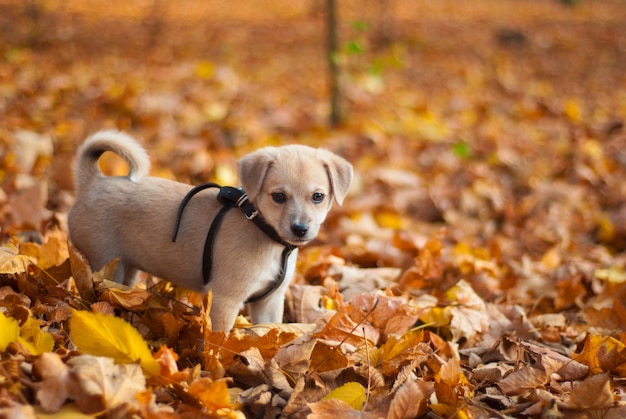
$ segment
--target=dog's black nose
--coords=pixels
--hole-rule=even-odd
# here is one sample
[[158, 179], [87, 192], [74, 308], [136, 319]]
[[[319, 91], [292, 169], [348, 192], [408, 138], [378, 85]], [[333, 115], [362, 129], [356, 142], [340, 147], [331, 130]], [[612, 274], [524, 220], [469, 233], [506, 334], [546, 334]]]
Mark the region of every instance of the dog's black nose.
[[294, 235], [298, 237], [304, 237], [308, 231], [308, 226], [303, 224], [294, 223], [293, 225], [292, 223], [291, 229]]

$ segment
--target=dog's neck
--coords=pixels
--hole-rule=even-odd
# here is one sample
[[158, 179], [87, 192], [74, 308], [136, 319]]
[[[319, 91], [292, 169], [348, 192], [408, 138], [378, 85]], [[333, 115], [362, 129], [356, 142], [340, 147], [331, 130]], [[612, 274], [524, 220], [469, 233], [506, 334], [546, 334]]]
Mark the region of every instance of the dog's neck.
[[239, 207], [242, 211], [247, 219], [255, 223], [257, 227], [263, 231], [268, 237], [286, 247], [295, 249], [297, 247], [283, 240], [278, 233], [272, 226], [268, 224], [260, 213], [249, 199], [247, 193], [241, 188], [236, 188], [228, 186], [222, 186], [216, 198], [225, 206], [229, 205]]
[[210, 281], [212, 265], [213, 244], [224, 216], [231, 208], [240, 207], [246, 219], [251, 221], [271, 239], [284, 246], [281, 258], [281, 265], [280, 270], [276, 278], [267, 289], [251, 296], [247, 299], [246, 303], [258, 301], [273, 293], [283, 282], [286, 276], [289, 255], [298, 247], [283, 240], [274, 228], [268, 224], [249, 199], [245, 191], [241, 188], [236, 188], [228, 186], [223, 186], [213, 183], [206, 183], [195, 187], [189, 191], [180, 204], [172, 239], [175, 243], [184, 209], [193, 196], [204, 189], [213, 188], [219, 188], [217, 198], [223, 206], [214, 219], [209, 230], [205, 243], [203, 259], [203, 274], [205, 286]]

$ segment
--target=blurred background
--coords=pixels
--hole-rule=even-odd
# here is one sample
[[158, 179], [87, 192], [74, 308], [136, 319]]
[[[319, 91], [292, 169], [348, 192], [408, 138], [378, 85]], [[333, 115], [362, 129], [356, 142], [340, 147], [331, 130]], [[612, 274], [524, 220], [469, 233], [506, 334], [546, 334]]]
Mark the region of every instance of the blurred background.
[[[210, 180], [237, 183], [233, 165], [242, 154], [260, 146], [296, 142], [328, 147], [352, 160], [359, 174], [346, 213], [373, 213], [377, 222], [392, 228], [414, 226], [425, 233], [444, 224], [451, 227], [453, 239], [490, 243], [496, 238], [499, 245], [540, 256], [557, 244], [568, 246], [574, 236], [587, 244], [600, 240], [621, 250], [626, 213], [621, 202], [626, 195], [624, 132], [626, 113], [626, 3], [620, 0], [441, 0], [437, 1], [405, 0], [243, 0], [228, 2], [207, 0], [5, 1], [0, 1], [0, 138], [5, 234], [25, 223], [36, 226], [50, 214], [44, 211], [66, 212], [72, 201], [71, 163], [76, 146], [89, 134], [106, 127], [126, 130], [144, 141], [154, 161], [154, 174], [196, 184]], [[340, 119], [331, 121], [332, 80], [337, 84]], [[335, 27], [337, 42], [332, 52], [328, 44], [330, 27]], [[114, 174], [126, 170], [106, 163]], [[333, 26], [328, 23], [332, 6], [336, 20]], [[41, 209], [23, 216], [31, 206]], [[330, 75], [331, 62], [338, 73]]]

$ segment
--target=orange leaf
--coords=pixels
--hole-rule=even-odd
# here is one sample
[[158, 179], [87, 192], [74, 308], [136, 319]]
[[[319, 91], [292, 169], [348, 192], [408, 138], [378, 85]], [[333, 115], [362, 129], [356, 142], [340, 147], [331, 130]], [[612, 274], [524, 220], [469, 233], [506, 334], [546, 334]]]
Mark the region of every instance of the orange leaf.
[[227, 384], [223, 381], [214, 381], [208, 378], [202, 378], [194, 381], [189, 388], [189, 394], [197, 398], [202, 404], [206, 408], [211, 412], [215, 412], [220, 409], [226, 409], [231, 408], [231, 404]]

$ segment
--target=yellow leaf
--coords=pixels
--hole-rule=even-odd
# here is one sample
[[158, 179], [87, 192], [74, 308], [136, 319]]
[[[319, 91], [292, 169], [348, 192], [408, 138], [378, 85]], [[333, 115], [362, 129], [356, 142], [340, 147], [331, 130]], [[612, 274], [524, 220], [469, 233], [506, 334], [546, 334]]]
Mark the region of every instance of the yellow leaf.
[[459, 419], [467, 419], [468, 417], [466, 413], [460, 410], [455, 406], [448, 405], [443, 403], [436, 403], [429, 406], [432, 411], [436, 413], [440, 417]]
[[451, 318], [449, 311], [446, 307], [434, 307], [426, 313], [420, 317], [420, 320], [425, 323], [429, 326], [436, 327], [440, 327], [445, 326], [450, 324]]
[[20, 246], [20, 254], [31, 257], [31, 259], [36, 261], [38, 267], [42, 269], [48, 269], [51, 267], [61, 265], [69, 256], [66, 234], [57, 229], [47, 235], [45, 243], [41, 244], [30, 242], [22, 243]]
[[598, 374], [612, 371], [623, 377], [626, 376], [626, 346], [618, 340], [610, 336], [593, 335], [591, 333], [585, 340], [581, 353], [576, 356], [575, 360], [590, 367], [591, 374]]
[[382, 227], [387, 228], [398, 230], [406, 228], [407, 224], [405, 220], [400, 217], [397, 213], [387, 212], [383, 212], [378, 214], [376, 218], [378, 222]]
[[322, 400], [339, 400], [344, 402], [356, 410], [360, 410], [363, 406], [366, 400], [366, 390], [361, 384], [354, 382], [349, 382], [337, 388], [326, 395]]
[[74, 311], [70, 323], [70, 338], [79, 351], [91, 355], [109, 357], [122, 364], [138, 362], [146, 373], [152, 376], [160, 374], [160, 366], [154, 358], [146, 342], [135, 328], [123, 320], [113, 316], [83, 311]]
[[626, 272], [622, 268], [614, 266], [607, 269], [596, 269], [594, 273], [595, 277], [600, 280], [604, 280], [616, 284], [621, 284], [626, 282]]
[[582, 114], [579, 103], [574, 99], [570, 99], [565, 102], [564, 109], [565, 115], [571, 120], [575, 122], [580, 122], [582, 118]]
[[0, 334], [0, 351], [4, 351], [9, 344], [17, 340], [19, 336], [19, 327], [18, 322], [14, 319], [6, 316], [0, 311], [0, 330], [2, 331]]
[[199, 63], [196, 68], [196, 75], [200, 78], [206, 80], [213, 78], [215, 74], [215, 67], [211, 62], [207, 61], [202, 61], [204, 62]]
[[416, 346], [420, 342], [424, 341], [424, 332], [420, 330], [411, 329], [399, 338], [390, 335], [388, 339], [381, 348], [380, 359], [384, 362], [388, 361], [400, 355], [408, 349]]
[[40, 327], [40, 322], [33, 317], [29, 317], [21, 328], [20, 335], [18, 339], [19, 343], [26, 347], [33, 355], [40, 355], [46, 352], [52, 351], [54, 347], [54, 340], [51, 334], [42, 331]]

